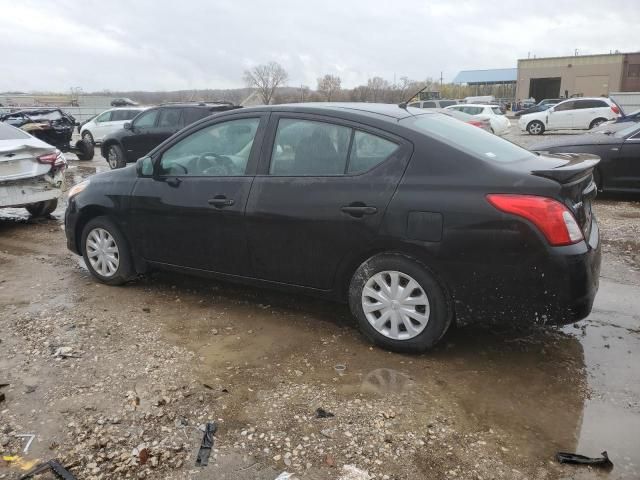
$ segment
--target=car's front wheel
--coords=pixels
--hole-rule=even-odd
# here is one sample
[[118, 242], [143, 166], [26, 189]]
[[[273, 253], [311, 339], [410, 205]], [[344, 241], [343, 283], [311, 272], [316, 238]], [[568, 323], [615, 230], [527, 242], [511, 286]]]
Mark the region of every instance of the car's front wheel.
[[93, 145], [95, 145], [95, 142], [93, 137], [90, 131], [84, 131], [82, 135], [82, 139], [92, 144]]
[[127, 242], [124, 236], [116, 224], [107, 217], [101, 216], [90, 220], [85, 226], [81, 235], [81, 250], [86, 266], [93, 275], [102, 282], [111, 285], [121, 285], [131, 279], [134, 273]]
[[541, 122], [536, 120], [531, 122], [527, 125], [527, 130], [529, 134], [534, 135], [541, 135], [544, 133], [545, 129], [544, 124]]
[[429, 350], [443, 337], [449, 326], [453, 316], [450, 298], [440, 283], [427, 267], [416, 260], [407, 256], [393, 253], [377, 255], [364, 262], [353, 275], [349, 290], [349, 302], [352, 313], [357, 318], [360, 328], [364, 335], [374, 343], [386, 349], [401, 352], [423, 352]]
[[49, 200], [30, 204], [25, 207], [26, 209], [32, 217], [44, 217], [50, 215], [57, 207], [58, 203], [58, 199]]
[[108, 147], [107, 152], [107, 161], [111, 169], [122, 168], [126, 166], [126, 160], [123, 152], [121, 147], [117, 144], [113, 144]]
[[590, 129], [592, 129], [606, 122], [608, 120], [604, 118], [596, 118], [590, 123], [589, 128]]

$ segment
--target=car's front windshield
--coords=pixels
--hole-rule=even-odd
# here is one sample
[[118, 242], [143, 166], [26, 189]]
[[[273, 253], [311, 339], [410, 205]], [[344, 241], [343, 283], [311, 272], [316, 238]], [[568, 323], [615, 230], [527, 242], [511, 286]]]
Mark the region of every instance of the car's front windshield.
[[521, 160], [532, 155], [529, 151], [482, 129], [445, 115], [437, 114], [425, 114], [406, 118], [401, 121], [407, 127], [435, 138], [455, 148], [468, 153], [482, 160], [496, 162], [507, 163]]

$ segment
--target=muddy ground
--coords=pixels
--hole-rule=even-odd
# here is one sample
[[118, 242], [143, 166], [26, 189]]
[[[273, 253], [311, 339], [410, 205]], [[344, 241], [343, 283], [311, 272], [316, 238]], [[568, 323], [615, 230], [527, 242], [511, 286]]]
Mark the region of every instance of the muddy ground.
[[[0, 478], [14, 479], [36, 461], [57, 458], [80, 479], [150, 478], [157, 479], [273, 479], [285, 470], [302, 479], [368, 478], [385, 479], [640, 479], [640, 198], [599, 198], [594, 206], [601, 226], [604, 256], [600, 291], [591, 317], [573, 326], [516, 331], [477, 327], [454, 330], [434, 352], [419, 356], [393, 354], [370, 346], [359, 334], [346, 306], [173, 274], [154, 274], [118, 288], [96, 283], [78, 258], [66, 250], [62, 224], [63, 206], [49, 219], [33, 220], [23, 210], [0, 210], [0, 382], [5, 398], [0, 404], [0, 467]], [[611, 471], [560, 465], [553, 458], [558, 449], [597, 457], [605, 449], [615, 465]], [[215, 444], [208, 467], [197, 467], [195, 462], [205, 422], [216, 422]], [[98, 154], [93, 162], [70, 162], [69, 184], [107, 167]], [[22, 452], [27, 440], [15, 434], [36, 434], [26, 454]], [[315, 418], [318, 407], [334, 414], [331, 418]], [[513, 133], [514, 140], [525, 143], [531, 140]]]

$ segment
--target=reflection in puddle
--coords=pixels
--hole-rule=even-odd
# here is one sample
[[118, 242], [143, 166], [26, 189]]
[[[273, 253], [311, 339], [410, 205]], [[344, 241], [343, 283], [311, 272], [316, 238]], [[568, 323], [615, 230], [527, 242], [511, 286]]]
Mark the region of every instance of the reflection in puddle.
[[387, 368], [380, 368], [373, 371], [366, 375], [361, 384], [360, 390], [364, 393], [371, 393], [379, 395], [392, 394], [401, 394], [406, 392], [413, 388], [414, 382], [407, 376], [395, 370]]

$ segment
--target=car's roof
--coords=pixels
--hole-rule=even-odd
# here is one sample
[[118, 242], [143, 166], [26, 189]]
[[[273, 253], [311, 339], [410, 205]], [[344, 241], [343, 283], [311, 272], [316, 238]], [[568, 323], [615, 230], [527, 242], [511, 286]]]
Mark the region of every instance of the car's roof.
[[609, 101], [611, 100], [607, 97], [572, 97], [574, 98], [563, 99], [560, 103], [571, 100], [571, 101], [580, 100], [596, 100]]
[[306, 113], [332, 113], [337, 114], [346, 113], [350, 113], [381, 118], [399, 120], [404, 118], [421, 114], [430, 114], [425, 110], [411, 108], [411, 112], [397, 104], [367, 103], [315, 102], [301, 103], [251, 107], [242, 109], [244, 111], [266, 110], [277, 111]]
[[452, 107], [460, 106], [461, 107], [469, 106], [474, 107], [497, 107], [500, 105], [494, 104], [478, 104], [474, 103], [472, 104], [464, 103], [466, 104], [462, 104], [452, 105], [445, 108], [452, 109], [454, 109]]
[[129, 110], [145, 110], [151, 107], [147, 106], [122, 106], [120, 107], [114, 107], [107, 110], [105, 111]]

